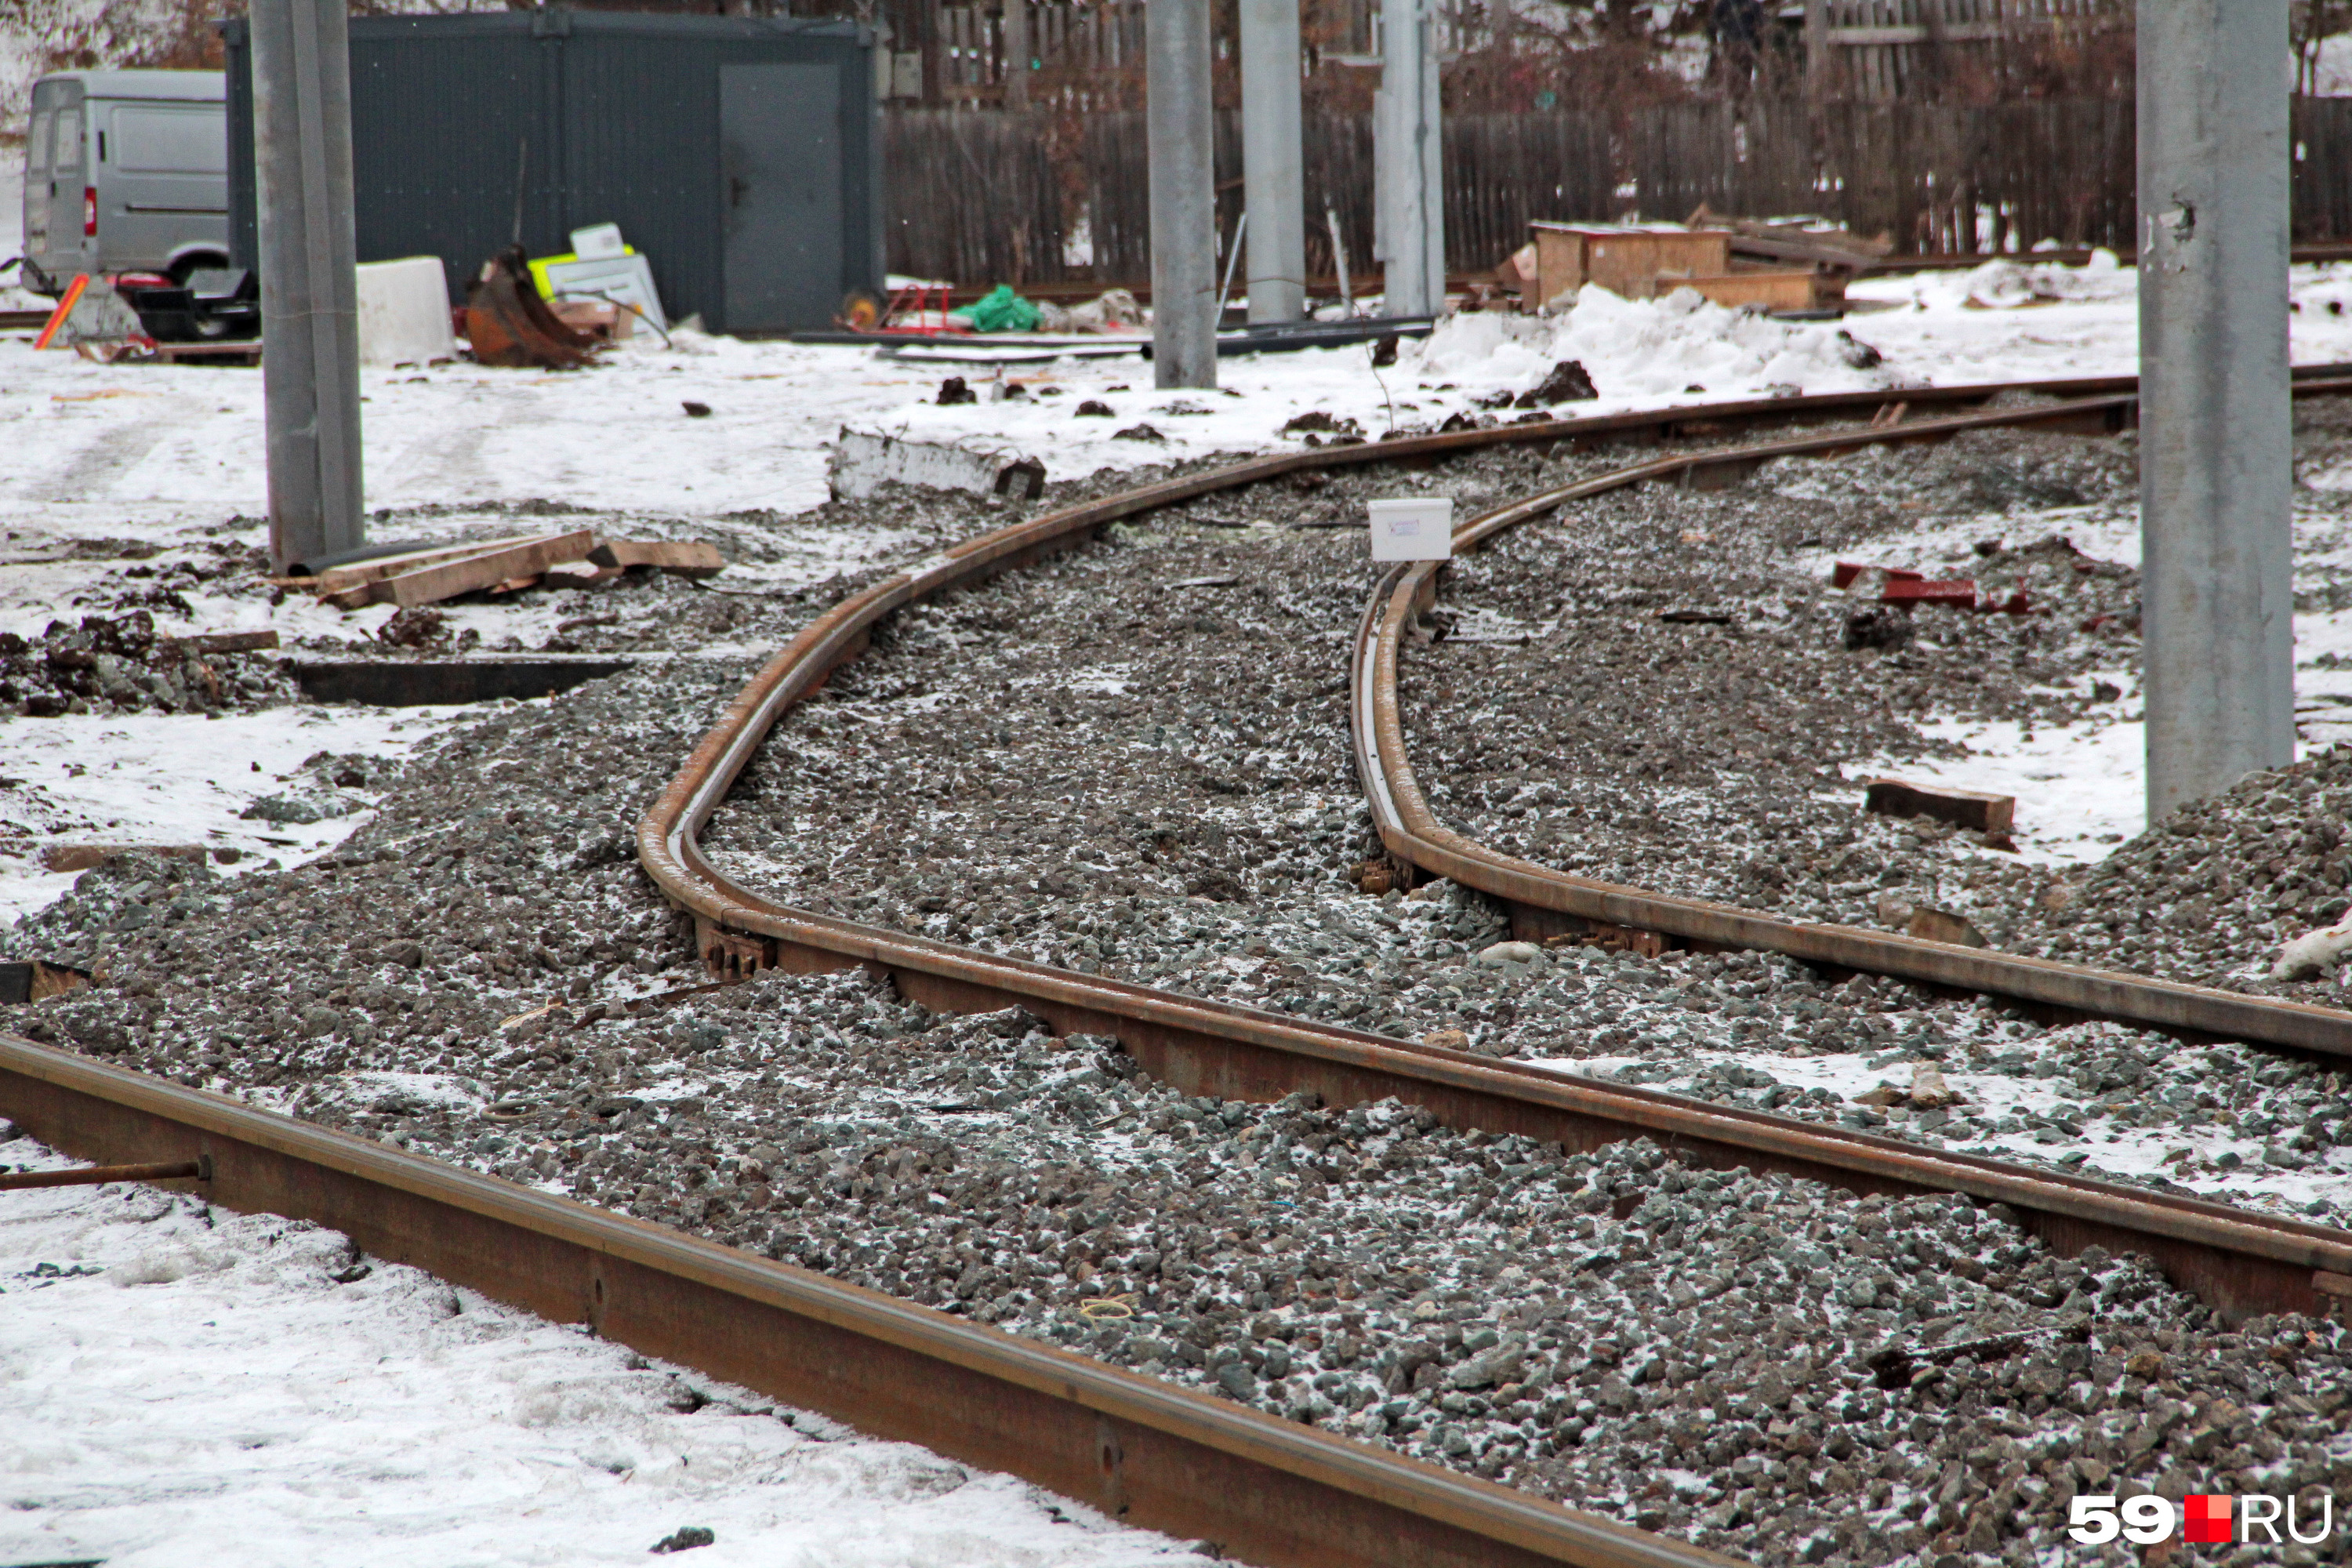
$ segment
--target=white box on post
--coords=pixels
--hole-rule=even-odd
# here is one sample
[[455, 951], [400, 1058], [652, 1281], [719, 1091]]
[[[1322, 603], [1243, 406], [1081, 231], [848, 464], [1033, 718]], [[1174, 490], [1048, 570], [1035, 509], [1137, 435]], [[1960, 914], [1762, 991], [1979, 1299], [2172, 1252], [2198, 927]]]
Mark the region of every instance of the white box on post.
[[1378, 562], [1449, 559], [1452, 550], [1453, 498], [1379, 499], [1368, 502], [1372, 559]]

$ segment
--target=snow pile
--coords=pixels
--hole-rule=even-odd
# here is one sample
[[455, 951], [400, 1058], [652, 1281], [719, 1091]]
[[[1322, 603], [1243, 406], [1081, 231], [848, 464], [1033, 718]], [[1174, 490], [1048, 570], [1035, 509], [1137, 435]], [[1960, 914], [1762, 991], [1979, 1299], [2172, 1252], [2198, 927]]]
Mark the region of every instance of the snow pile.
[[2273, 980], [2289, 981], [2322, 978], [2330, 973], [2348, 954], [2352, 954], [2352, 918], [2307, 933], [2286, 943], [2270, 974]]
[[[334, 1563], [404, 1565], [636, 1563], [683, 1529], [712, 1532], [697, 1566], [818, 1562], [881, 1568], [941, 1563], [1055, 1568], [1200, 1563], [1167, 1538], [1125, 1528], [1006, 1476], [975, 1471], [909, 1444], [882, 1442], [454, 1289], [415, 1269], [360, 1258], [341, 1235], [267, 1215], [233, 1216], [151, 1188], [112, 1187], [0, 1194], [0, 1349], [11, 1416], [0, 1436], [10, 1508], [0, 1511], [0, 1563], [105, 1560], [115, 1568], [232, 1561], [261, 1568]], [[25, 1139], [0, 1144], [0, 1158], [47, 1169], [66, 1163]]]
[[1587, 283], [1570, 309], [1552, 316], [1482, 312], [1458, 314], [1442, 322], [1420, 349], [1416, 368], [1423, 378], [1443, 378], [1476, 390], [1525, 390], [1563, 359], [1581, 362], [1603, 400], [1658, 398], [1704, 391], [1712, 397], [1872, 388], [1894, 384], [1876, 351], [1835, 323], [1788, 321], [1711, 303], [1691, 289], [1680, 289], [1657, 300], [1633, 300]]
[[2100, 247], [2079, 268], [2053, 262], [2032, 264], [2006, 258], [1991, 260], [1967, 274], [1967, 302], [1978, 308], [2004, 309], [2063, 302], [2104, 302], [2136, 300], [2137, 274], [2123, 268], [2115, 252]]

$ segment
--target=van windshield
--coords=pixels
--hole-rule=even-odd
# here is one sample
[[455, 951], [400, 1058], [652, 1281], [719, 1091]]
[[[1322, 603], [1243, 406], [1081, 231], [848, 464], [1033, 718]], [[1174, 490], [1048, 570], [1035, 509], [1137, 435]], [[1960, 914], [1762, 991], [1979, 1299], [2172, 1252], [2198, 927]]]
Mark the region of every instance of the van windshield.
[[31, 117], [27, 142], [27, 184], [46, 180], [49, 166], [49, 153], [47, 138], [51, 117], [47, 110], [36, 111]]
[[52, 165], [53, 170], [59, 173], [80, 168], [82, 161], [83, 124], [80, 110], [66, 110], [57, 115]]

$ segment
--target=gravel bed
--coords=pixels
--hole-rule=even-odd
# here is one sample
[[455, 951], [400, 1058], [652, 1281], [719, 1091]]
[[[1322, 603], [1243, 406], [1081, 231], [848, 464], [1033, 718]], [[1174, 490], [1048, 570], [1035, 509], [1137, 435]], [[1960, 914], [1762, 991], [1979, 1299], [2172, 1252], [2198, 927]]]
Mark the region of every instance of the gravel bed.
[[[1427, 647], [1407, 649], [1399, 689], [1412, 761], [1435, 811], [1492, 847], [1592, 877], [1818, 921], [1874, 925], [1907, 919], [1912, 902], [1939, 903], [1946, 882], [1973, 892], [1960, 913], [2030, 903], [2045, 889], [2047, 872], [1980, 851], [1983, 840], [1911, 819], [1863, 816], [1844, 770], [1864, 761], [1959, 754], [1918, 727], [1929, 716], [2053, 725], [2079, 721], [2099, 700], [2091, 672], [2114, 662], [2116, 632], [2078, 629], [2094, 616], [2136, 617], [2137, 572], [2085, 558], [2055, 535], [2013, 547], [1990, 536], [1979, 594], [2060, 606], [2046, 614], [1982, 614], [1937, 606], [1906, 613], [1831, 587], [1820, 565], [1833, 557], [1877, 558], [1883, 541], [1916, 528], [1923, 496], [1979, 507], [1988, 496], [2115, 497], [2134, 484], [2131, 454], [2112, 443], [1998, 430], [1970, 434], [1924, 453], [1875, 448], [1833, 462], [1780, 459], [1745, 488], [1704, 494], [1650, 485], [1578, 505], [1572, 515], [1516, 530], [1449, 570]], [[1723, 623], [1664, 618], [1719, 614]]]
[[[424, 750], [385, 790], [376, 818], [324, 862], [230, 879], [200, 865], [123, 856], [17, 931], [12, 945], [97, 970], [99, 990], [0, 1015], [1, 1026], [741, 1245], [1772, 1563], [2033, 1560], [2077, 1489], [2275, 1490], [2335, 1484], [2347, 1368], [2334, 1328], [2295, 1320], [2222, 1327], [2130, 1258], [2053, 1259], [2000, 1214], [1949, 1200], [1858, 1200], [1812, 1183], [1688, 1170], [1642, 1142], [1590, 1154], [1441, 1129], [1409, 1106], [1233, 1105], [1176, 1095], [1099, 1040], [1058, 1040], [1021, 1013], [937, 1019], [863, 976], [778, 977], [700, 994], [689, 943], [634, 865], [633, 822], [744, 679], [832, 587], [744, 599], [743, 656], [657, 659], [550, 702], [504, 706]], [[1345, 755], [1343, 653], [1371, 575], [1353, 534], [1247, 523], [1330, 521], [1373, 490], [1447, 489], [1467, 507], [1613, 460], [1506, 455], [1221, 498], [902, 617], [777, 733], [708, 837], [729, 871], [808, 906], [1354, 1025], [1540, 1058], [1937, 1140], [1979, 1118], [1987, 1063], [2057, 1097], [2041, 1131], [2163, 1138], [2200, 1120], [2273, 1118], [2282, 1156], [2334, 1148], [2341, 1086], [2309, 1068], [2223, 1047], [2185, 1054], [2103, 1025], [2060, 1032], [1866, 978], [1838, 988], [1760, 954], [1641, 958], [1583, 947], [1484, 954], [1507, 932], [1486, 901], [1448, 885], [1370, 898], [1352, 879], [1373, 850]], [[827, 510], [833, 526], [897, 527], [928, 507], [967, 534], [1008, 509], [900, 498]], [[1805, 1077], [1864, 1062], [1904, 1087], [1864, 1100]], [[2305, 1190], [2265, 1171], [2264, 1202]], [[1923, 1066], [1960, 1091], [1942, 1106]]]
[[[1103, 542], [905, 613], [777, 731], [703, 840], [726, 873], [805, 907], [1144, 983], [1986, 1152], [2329, 1216], [2352, 1201], [2352, 1142], [2339, 1075], [2229, 1047], [2185, 1051], [2161, 1037], [2097, 1024], [2047, 1029], [1999, 1006], [1863, 977], [1841, 985], [1780, 958], [1516, 947], [1493, 904], [1450, 883], [1373, 899], [1358, 891], [1357, 868], [1378, 855], [1347, 751], [1343, 658], [1372, 576], [1356, 533], [1250, 523], [1325, 516], [1382, 489], [1452, 493], [1464, 511], [1610, 466], [1622, 453], [1549, 462], [1512, 451], [1401, 475], [1340, 475], [1306, 492], [1280, 483], [1196, 504], [1185, 521], [1113, 529]], [[1405, 701], [1417, 768], [1440, 813], [1493, 843], [1584, 873], [1865, 925], [1897, 924], [1929, 900], [2013, 937], [1996, 911], [2076, 894], [2075, 876], [1993, 852], [1937, 824], [1862, 816], [1838, 766], [1856, 755], [1927, 755], [1947, 747], [1911, 721], [1927, 696], [2052, 722], [2104, 701], [2091, 681], [2063, 685], [2071, 660], [2115, 659], [2110, 635], [2057, 616], [1948, 616], [1897, 651], [1844, 647], [1852, 604], [1787, 563], [1858, 553], [1912, 520], [1912, 494], [2113, 498], [2127, 457], [2109, 443], [1999, 432], [1856, 466], [1935, 465], [1922, 479], [1797, 472], [1784, 479], [1845, 500], [1650, 489], [1600, 500], [1567, 522], [1528, 526], [1456, 568], [1430, 643], [1407, 649]], [[2128, 606], [2132, 575], [2033, 547], [2005, 552], [2000, 591], [2074, 596], [2083, 619]], [[1743, 618], [1731, 627], [1659, 622], [1657, 609], [1729, 602]], [[1905, 710], [1864, 697], [1902, 668], [1920, 694]], [[1826, 684], [1844, 725], [1813, 723], [1807, 702]], [[1694, 708], [1700, 721], [1663, 738], [1648, 715]]]
[[298, 691], [273, 655], [205, 652], [182, 640], [157, 636], [151, 609], [141, 607], [114, 616], [85, 615], [76, 623], [53, 619], [37, 639], [0, 631], [0, 712], [34, 720], [65, 714], [158, 712], [226, 713], [280, 706], [296, 700]]

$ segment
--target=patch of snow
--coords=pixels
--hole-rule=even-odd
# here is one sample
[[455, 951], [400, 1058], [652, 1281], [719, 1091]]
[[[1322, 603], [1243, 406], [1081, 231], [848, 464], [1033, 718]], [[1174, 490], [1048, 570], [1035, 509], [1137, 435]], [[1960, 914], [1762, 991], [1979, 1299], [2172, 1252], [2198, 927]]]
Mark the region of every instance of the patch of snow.
[[[2132, 1110], [2130, 1092], [2087, 1095], [2071, 1075], [2076, 1060], [2114, 1044], [2128, 1032], [2120, 1025], [2094, 1021], [2014, 1042], [2050, 1065], [2051, 1076], [1970, 1071], [1956, 1051], [1942, 1061], [1940, 1072], [1959, 1100], [1931, 1131], [1943, 1147], [1970, 1153], [2078, 1164], [2089, 1174], [2161, 1175], [2199, 1194], [2260, 1207], [2302, 1211], [2317, 1198], [2338, 1204], [2352, 1200], [2352, 1152], [2331, 1151], [2298, 1171], [2267, 1163], [2263, 1138], [2242, 1135], [2227, 1121], [2192, 1130], [2176, 1122], [2143, 1128], [2107, 1111], [2109, 1102]], [[1760, 1069], [1795, 1089], [1822, 1089], [1847, 1101], [1883, 1084], [1906, 1090], [1912, 1082], [1913, 1053], [1898, 1045], [1871, 1054], [1844, 1052], [1800, 1057], [1701, 1049], [1677, 1058], [1669, 1082], [1643, 1058], [1526, 1058], [1530, 1066], [1571, 1076], [1610, 1080], [1630, 1068], [1652, 1068], [1633, 1075], [1638, 1082], [1670, 1090], [1692, 1075], [1717, 1064]], [[2245, 1069], [2226, 1047], [2201, 1049], [2216, 1076], [2235, 1076]], [[1986, 1131], [1961, 1129], [1964, 1120], [1997, 1124], [2029, 1118], [2065, 1123]], [[2172, 1059], [2185, 1073], [2197, 1071], [2201, 1050], [2189, 1047]]]
[[[0, 1194], [0, 1365], [6, 1368], [10, 1418], [0, 1430], [9, 1508], [0, 1511], [0, 1562], [104, 1559], [114, 1568], [234, 1561], [261, 1568], [362, 1562], [388, 1568], [645, 1563], [652, 1546], [685, 1526], [709, 1530], [716, 1541], [689, 1560], [699, 1568], [819, 1563], [847, 1568], [1174, 1568], [1205, 1562], [1165, 1537], [1129, 1528], [1008, 1476], [972, 1469], [910, 1444], [882, 1441], [503, 1306], [408, 1268], [374, 1261], [363, 1279], [338, 1284], [352, 1256], [341, 1235], [268, 1215], [234, 1216], [148, 1187], [110, 1186]], [[8, 1162], [45, 1169], [68, 1163], [26, 1139], [0, 1146]]]
[[38, 863], [39, 841], [203, 846], [240, 852], [224, 872], [305, 861], [336, 847], [369, 818], [364, 811], [305, 825], [244, 820], [240, 815], [257, 799], [281, 792], [304, 761], [320, 751], [397, 759], [453, 725], [479, 717], [481, 708], [424, 707], [387, 710], [303, 705], [213, 718], [194, 714], [70, 715], [0, 721], [0, 927], [52, 901], [70, 887], [77, 873], [48, 873]]
[[2045, 726], [2029, 731], [2014, 721], [1972, 721], [1929, 720], [1917, 723], [1923, 734], [1963, 744], [1969, 754], [1960, 760], [1920, 759], [1847, 767], [1847, 776], [1857, 780], [1883, 774], [1967, 790], [2015, 795], [2018, 803], [2014, 839], [2025, 859], [2044, 863], [2087, 862], [2103, 858], [2114, 846], [2145, 829], [2145, 722], [2136, 705], [2127, 716], [2118, 711], [2129, 698], [2102, 707], [2099, 716], [2081, 726]]
[[[1783, 321], [1713, 304], [1686, 289], [1655, 300], [1632, 300], [1588, 283], [1570, 309], [1549, 316], [1484, 312], [1457, 314], [1442, 322], [1412, 360], [1422, 378], [1453, 381], [1469, 392], [1524, 391], [1565, 359], [1581, 362], [1601, 396], [1592, 411], [1704, 395], [1713, 399], [1769, 395], [1776, 388], [1826, 392], [1887, 385], [1890, 379], [1839, 323]], [[1582, 414], [1588, 407], [1580, 403], [1556, 411]]]

